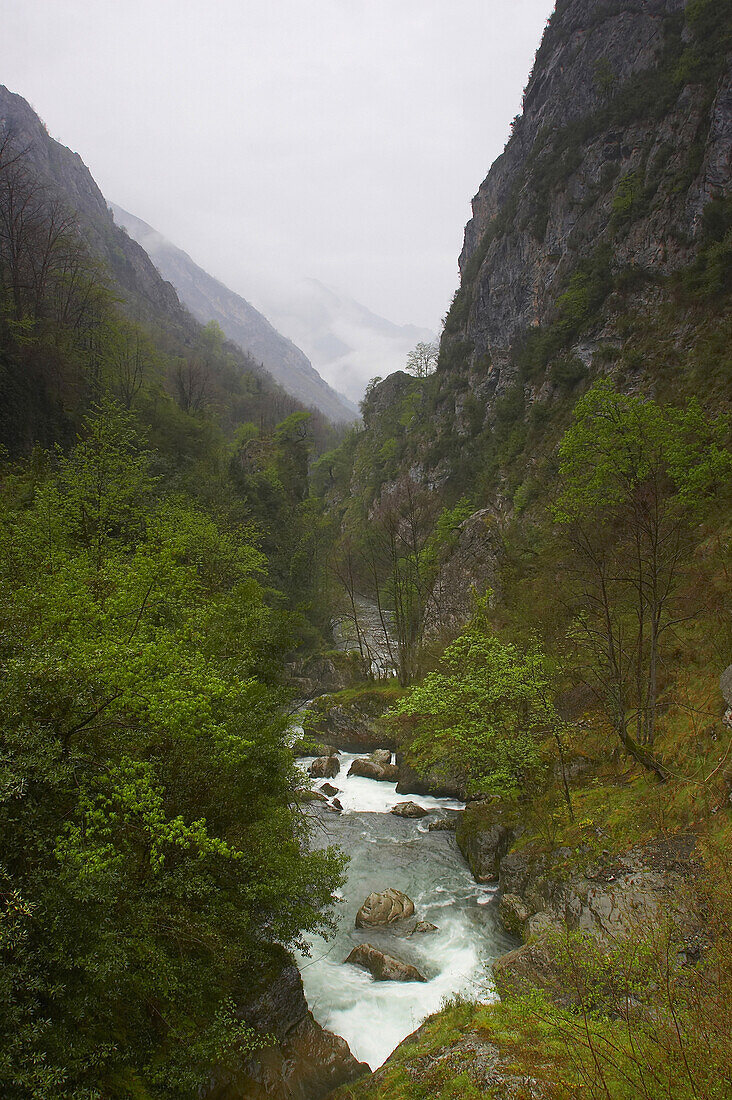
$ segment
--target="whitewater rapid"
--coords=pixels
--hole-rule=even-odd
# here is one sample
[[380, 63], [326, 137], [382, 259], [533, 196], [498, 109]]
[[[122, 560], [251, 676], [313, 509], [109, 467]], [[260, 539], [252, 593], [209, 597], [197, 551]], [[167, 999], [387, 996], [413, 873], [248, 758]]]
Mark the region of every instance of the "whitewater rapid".
[[[346, 1039], [355, 1056], [377, 1069], [393, 1049], [447, 998], [457, 994], [489, 1000], [494, 996], [489, 970], [490, 962], [516, 945], [498, 925], [496, 886], [476, 884], [463, 860], [451, 831], [428, 831], [429, 822], [461, 812], [464, 804], [455, 800], [396, 794], [396, 784], [347, 775], [355, 754], [340, 753], [341, 773], [327, 782], [338, 788], [343, 812], [337, 815], [316, 804], [311, 811], [318, 816], [313, 844], [322, 847], [335, 843], [350, 856], [347, 879], [339, 897], [337, 934], [329, 942], [313, 936], [309, 955], [298, 958], [309, 1005], [318, 1023]], [[417, 919], [432, 922], [439, 932], [408, 935], [402, 930], [356, 930], [354, 923], [357, 910], [369, 893], [391, 887], [404, 891], [415, 903]], [[367, 971], [343, 962], [354, 946], [367, 942], [417, 967], [427, 979], [426, 983], [376, 982]], [[412, 801], [433, 812], [423, 819], [404, 819], [388, 812], [399, 802]], [[297, 762], [306, 772], [311, 757]]]

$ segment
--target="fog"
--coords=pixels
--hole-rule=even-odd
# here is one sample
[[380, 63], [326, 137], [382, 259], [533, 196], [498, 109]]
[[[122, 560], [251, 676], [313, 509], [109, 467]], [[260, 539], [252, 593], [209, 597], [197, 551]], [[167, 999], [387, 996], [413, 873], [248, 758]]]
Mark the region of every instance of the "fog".
[[257, 284], [288, 287], [313, 277], [391, 320], [437, 330], [457, 283], [457, 258], [471, 198], [507, 138], [551, 5], [550, 0], [208, 0], [1, 0], [0, 80], [30, 100], [54, 136], [80, 153], [107, 196], [160, 230], [213, 274], [258, 305]]

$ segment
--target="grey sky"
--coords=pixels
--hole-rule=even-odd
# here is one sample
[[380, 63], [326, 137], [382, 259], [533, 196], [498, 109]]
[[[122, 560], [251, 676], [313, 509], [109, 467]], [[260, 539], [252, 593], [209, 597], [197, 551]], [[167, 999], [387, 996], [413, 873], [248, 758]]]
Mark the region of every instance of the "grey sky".
[[553, 0], [208, 0], [0, 0], [0, 81], [29, 99], [54, 136], [80, 153], [107, 197], [156, 227], [213, 274], [257, 304], [256, 285], [314, 276], [393, 320], [437, 328], [457, 284], [456, 262], [471, 198], [506, 139]]

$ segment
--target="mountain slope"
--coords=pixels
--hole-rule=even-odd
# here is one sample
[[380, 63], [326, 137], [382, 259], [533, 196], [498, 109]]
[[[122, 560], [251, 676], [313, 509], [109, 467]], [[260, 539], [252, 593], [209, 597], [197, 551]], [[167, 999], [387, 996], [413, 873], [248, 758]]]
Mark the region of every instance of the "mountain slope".
[[266, 300], [265, 309], [282, 331], [287, 332], [330, 377], [336, 379], [339, 387], [353, 400], [360, 399], [370, 379], [376, 375], [385, 376], [404, 367], [407, 355], [419, 341], [430, 342], [436, 338], [429, 330], [412, 325], [399, 325], [376, 314], [355, 300], [331, 289], [315, 279], [305, 279], [287, 293], [271, 294]]
[[202, 324], [215, 319], [226, 335], [266, 368], [287, 391], [307, 405], [317, 407], [334, 422], [349, 422], [357, 418], [357, 408], [333, 390], [320, 376], [303, 352], [274, 328], [265, 317], [248, 302], [198, 266], [189, 256], [146, 223], [114, 204], [110, 204], [116, 223], [144, 248], [164, 278], [175, 287], [181, 299]]

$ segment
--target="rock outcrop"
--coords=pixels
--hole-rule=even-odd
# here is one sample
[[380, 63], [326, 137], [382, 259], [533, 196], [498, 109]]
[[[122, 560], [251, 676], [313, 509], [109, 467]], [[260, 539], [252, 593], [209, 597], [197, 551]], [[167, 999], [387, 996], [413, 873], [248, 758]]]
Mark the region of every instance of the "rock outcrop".
[[476, 802], [468, 805], [458, 820], [456, 831], [456, 841], [476, 880], [485, 883], [498, 880], [501, 867], [501, 861], [520, 832], [519, 815], [516, 807], [498, 800], [488, 802]]
[[316, 758], [309, 766], [308, 771], [313, 778], [334, 778], [340, 771], [340, 763], [336, 755]]
[[390, 888], [383, 892], [370, 894], [360, 908], [356, 916], [355, 923], [356, 928], [387, 926], [393, 925], [412, 917], [415, 912], [414, 904], [408, 896], [399, 890]]
[[658, 839], [616, 856], [609, 854], [578, 862], [576, 853], [566, 848], [547, 854], [532, 854], [531, 850], [510, 852], [500, 863], [500, 881], [503, 891], [499, 912], [507, 930], [530, 941], [494, 964], [495, 983], [502, 995], [536, 986], [541, 987], [564, 1004], [570, 996], [562, 987], [552, 960], [551, 933], [566, 930], [583, 933], [606, 945], [644, 933], [663, 920], [670, 920], [678, 928], [688, 959], [695, 962], [704, 946], [703, 928], [693, 900], [693, 882], [699, 866], [695, 856], [696, 838], [692, 833]]
[[367, 758], [357, 758], [351, 764], [348, 774], [367, 778], [379, 781], [396, 782], [399, 776], [398, 766], [391, 763], [391, 754], [389, 750], [376, 750]]
[[391, 704], [392, 697], [376, 689], [362, 693], [355, 699], [343, 699], [338, 696], [323, 696], [314, 700], [305, 718], [305, 732], [307, 737], [320, 738], [347, 751], [357, 753], [370, 752], [381, 748], [396, 751], [397, 746], [394, 734], [379, 721]]
[[209, 1087], [202, 1092], [202, 1100], [322, 1100], [334, 1089], [368, 1073], [369, 1067], [354, 1058], [345, 1040], [322, 1028], [314, 1019], [307, 1006], [298, 969], [289, 959], [268, 983], [265, 991], [241, 1007], [243, 1021], [259, 1032], [273, 1037], [274, 1042], [263, 1049], [244, 1067], [238, 1070], [217, 1069], [212, 1075]]
[[381, 951], [372, 945], [368, 943], [359, 945], [353, 949], [345, 960], [345, 963], [355, 965], [367, 970], [376, 981], [421, 982], [426, 981], [417, 968]]

